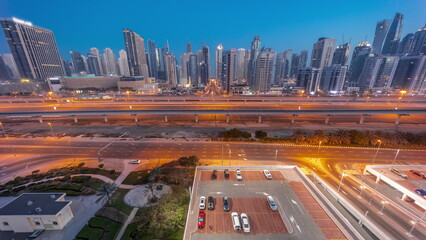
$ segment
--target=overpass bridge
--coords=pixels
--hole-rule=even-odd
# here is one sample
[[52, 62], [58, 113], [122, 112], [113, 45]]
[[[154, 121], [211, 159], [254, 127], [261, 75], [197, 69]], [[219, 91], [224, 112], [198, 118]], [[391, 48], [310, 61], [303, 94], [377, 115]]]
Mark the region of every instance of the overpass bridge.
[[363, 125], [365, 116], [378, 115], [396, 115], [395, 125], [399, 125], [402, 116], [408, 116], [416, 114], [426, 115], [426, 108], [419, 109], [324, 109], [302, 110], [292, 110], [270, 109], [263, 110], [239, 109], [163, 109], [139, 110], [92, 110], [70, 111], [43, 111], [21, 112], [0, 112], [0, 118], [38, 118], [41, 124], [43, 121], [43, 117], [72, 117], [76, 123], [79, 116], [99, 116], [103, 117], [105, 122], [108, 122], [108, 116], [115, 115], [133, 115], [136, 123], [138, 120], [138, 115], [164, 115], [164, 121], [168, 123], [168, 115], [193, 115], [195, 118], [195, 122], [198, 122], [198, 115], [226, 115], [226, 121], [229, 122], [229, 115], [254, 115], [258, 116], [258, 123], [262, 122], [262, 115], [291, 115], [291, 123], [294, 123], [296, 117], [300, 115], [321, 115], [325, 116], [325, 124], [328, 124], [330, 117], [337, 115], [360, 115], [360, 119], [359, 123]]

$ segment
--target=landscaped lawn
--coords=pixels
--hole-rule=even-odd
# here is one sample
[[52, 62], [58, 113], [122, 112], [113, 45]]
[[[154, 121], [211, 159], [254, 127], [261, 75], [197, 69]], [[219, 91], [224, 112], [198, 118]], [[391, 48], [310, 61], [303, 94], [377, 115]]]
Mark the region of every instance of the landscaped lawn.
[[127, 194], [129, 190], [127, 189], [117, 189], [115, 193], [113, 195], [111, 199], [111, 203], [112, 202], [109, 206], [109, 204], [105, 205], [108, 206], [113, 207], [119, 210], [128, 215], [129, 215], [133, 208], [129, 206], [124, 202], [124, 198], [126, 194]]
[[126, 178], [123, 182], [123, 184], [134, 185], [140, 185], [148, 183], [148, 170], [141, 170], [143, 171], [139, 171], [131, 172]]
[[120, 224], [110, 221], [106, 219], [97, 217], [94, 217], [89, 220], [88, 225], [87, 225], [77, 234], [76, 239], [93, 240], [110, 240], [115, 239], [116, 236], [121, 226]]

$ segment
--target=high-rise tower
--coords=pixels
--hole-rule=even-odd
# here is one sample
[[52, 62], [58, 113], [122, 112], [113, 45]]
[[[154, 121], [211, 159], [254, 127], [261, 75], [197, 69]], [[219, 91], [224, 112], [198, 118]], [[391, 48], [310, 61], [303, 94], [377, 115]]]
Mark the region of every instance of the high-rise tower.
[[392, 55], [396, 54], [398, 49], [399, 43], [401, 36], [404, 16], [397, 12], [390, 26], [384, 42], [382, 50], [382, 54], [387, 55]]
[[332, 60], [333, 56], [336, 46], [336, 39], [331, 39], [323, 37], [318, 39], [318, 41], [314, 44], [312, 52], [311, 61], [311, 67], [321, 69], [329, 66], [332, 64]]
[[388, 32], [390, 24], [390, 21], [388, 20], [383, 20], [378, 22], [377, 21], [375, 32], [373, 44], [373, 50], [374, 54], [381, 54], [383, 45], [383, 43]]
[[124, 29], [123, 31], [125, 42], [126, 49], [128, 60], [130, 75], [133, 76], [149, 76], [149, 72], [146, 57], [146, 53], [144, 44], [144, 40], [141, 36], [134, 32], [128, 29]]

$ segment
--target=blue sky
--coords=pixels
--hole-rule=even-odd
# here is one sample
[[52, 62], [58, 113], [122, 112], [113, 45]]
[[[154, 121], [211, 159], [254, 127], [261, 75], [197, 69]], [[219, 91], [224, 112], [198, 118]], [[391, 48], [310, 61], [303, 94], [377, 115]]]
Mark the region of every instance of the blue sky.
[[[210, 46], [212, 57], [217, 44], [222, 43], [226, 49], [233, 48], [249, 48], [254, 35], [261, 35], [262, 46], [271, 47], [278, 51], [290, 48], [295, 52], [306, 49], [310, 52], [312, 45], [318, 38], [323, 36], [337, 39], [337, 43], [351, 39], [352, 47], [366, 38], [372, 43], [376, 21], [384, 19], [391, 19], [397, 11], [405, 15], [403, 34], [414, 32], [426, 23], [426, 0], [322, 0], [292, 0], [263, 1], [249, 0], [239, 1], [233, 0], [222, 1], [216, 0], [205, 1], [195, 0], [102, 0], [0, 0], [0, 17], [17, 17], [54, 31], [61, 55], [68, 59], [70, 49], [86, 54], [91, 47], [96, 47], [102, 50], [106, 47], [112, 48], [115, 53], [124, 47], [122, 28], [133, 29], [147, 40], [152, 39], [161, 47], [168, 39], [172, 52], [179, 55], [185, 51], [185, 44], [191, 40], [194, 49], [199, 49], [202, 44]], [[3, 39], [0, 43], [0, 53], [9, 51]]]

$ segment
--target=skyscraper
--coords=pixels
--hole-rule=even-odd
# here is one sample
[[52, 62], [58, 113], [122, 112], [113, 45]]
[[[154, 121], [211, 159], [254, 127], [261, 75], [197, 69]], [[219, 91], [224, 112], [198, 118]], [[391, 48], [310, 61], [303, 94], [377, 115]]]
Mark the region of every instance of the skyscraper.
[[333, 65], [329, 67], [325, 67], [322, 72], [320, 87], [321, 90], [330, 93], [342, 93], [343, 91], [347, 75], [348, 67], [349, 66], [338, 64], [333, 64]]
[[402, 55], [407, 55], [411, 51], [413, 43], [414, 37], [414, 33], [409, 33], [403, 38], [399, 44], [399, 45], [398, 49], [397, 54]]
[[80, 52], [74, 51], [70, 51], [70, 55], [71, 55], [72, 62], [74, 69], [74, 73], [80, 74], [82, 72], [86, 72], [87, 70], [85, 66], [85, 64], [82, 55], [81, 56]]
[[256, 81], [255, 82], [256, 72], [256, 63], [258, 55], [260, 54], [261, 48], [260, 36], [255, 36], [252, 42], [250, 50], [251, 52], [249, 63], [249, 67], [248, 72], [249, 76], [248, 83], [251, 89], [255, 89]]
[[128, 63], [127, 54], [125, 50], [120, 50], [119, 53], [118, 66], [119, 64], [120, 75], [125, 76], [130, 76], [129, 66]]
[[346, 65], [349, 55], [350, 49], [350, 45], [349, 43], [345, 43], [343, 44], [338, 46], [335, 51], [333, 57], [332, 64], [335, 64]]
[[336, 39], [331, 39], [323, 37], [318, 39], [318, 41], [314, 44], [312, 52], [311, 61], [311, 67], [321, 69], [329, 66], [332, 64], [332, 60], [333, 56], [336, 46]]
[[104, 51], [104, 60], [105, 64], [106, 74], [110, 76], [117, 76], [116, 59], [116, 57], [112, 50], [109, 48], [105, 48]]
[[401, 36], [403, 24], [403, 20], [404, 16], [397, 12], [390, 26], [384, 42], [382, 50], [382, 54], [387, 55], [392, 55], [396, 54], [398, 49], [399, 43]]
[[181, 84], [187, 84], [189, 83], [188, 70], [188, 66], [190, 55], [193, 53], [189, 52], [190, 53], [186, 52], [181, 55]]
[[[96, 61], [92, 60], [93, 62], [97, 62], [98, 63], [98, 67], [97, 67], [99, 70], [99, 76], [101, 75], [105, 75], [106, 73], [105, 66], [101, 55], [99, 49], [98, 49], [94, 47], [92, 48], [90, 48], [90, 54], [97, 59]], [[96, 67], [94, 66], [93, 66], [94, 68]]]
[[410, 51], [410, 55], [415, 55], [419, 54], [426, 55], [426, 24], [425, 26], [417, 31], [414, 36], [411, 50]]
[[167, 79], [167, 83], [173, 86], [176, 86], [178, 83], [178, 81], [176, 69], [176, 60], [174, 54], [170, 53], [166, 53], [165, 58], [166, 65]]
[[2, 56], [0, 54], [0, 80], [9, 80], [13, 79], [11, 77], [11, 71], [7, 65], [5, 63]]
[[191, 43], [187, 43], [186, 46], [186, 53], [191, 53], [192, 51], [192, 47]]
[[13, 79], [19, 79], [20, 77], [19, 72], [12, 54], [8, 53], [6, 54], [2, 54], [2, 57], [5, 64], [9, 69], [11, 72], [10, 74]]
[[103, 75], [101, 73], [100, 64], [99, 64], [97, 56], [91, 53], [89, 53], [88, 56], [88, 72], [91, 74], [96, 74], [94, 75], [99, 76]]
[[319, 90], [321, 79], [322, 70], [315, 68], [310, 67], [306, 68], [300, 69], [297, 75], [297, 86], [299, 87], [303, 87], [307, 93], [315, 93]]
[[359, 86], [361, 91], [369, 90], [376, 91], [385, 91], [390, 89], [399, 59], [398, 57], [392, 56], [375, 56], [371, 55], [365, 59], [363, 68], [359, 78]]
[[273, 80], [273, 65], [275, 56], [275, 52], [270, 48], [266, 49], [264, 49], [258, 56], [256, 61], [255, 80], [255, 91], [262, 93], [265, 93], [269, 91], [271, 87], [271, 84]]
[[145, 47], [144, 44], [144, 40], [141, 36], [134, 32], [128, 29], [124, 29], [123, 32], [124, 36], [127, 55], [130, 74], [132, 76], [149, 76], [149, 72], [146, 57]]
[[221, 75], [222, 63], [222, 54], [223, 48], [222, 44], [219, 44], [216, 49], [215, 56], [215, 75], [216, 79], [221, 79], [222, 73]]
[[196, 85], [198, 84], [198, 58], [197, 54], [192, 54], [189, 56], [188, 69], [188, 75], [189, 83], [187, 84]]
[[59, 54], [55, 38], [53, 32], [47, 29], [32, 25], [32, 23], [17, 19], [18, 18], [1, 18], [0, 22], [10, 49], [21, 77], [43, 81], [50, 77], [65, 75], [61, 58]]
[[292, 78], [296, 78], [300, 69], [302, 69], [306, 68], [307, 63], [308, 51], [306, 50], [302, 51], [301, 50], [300, 54], [293, 54], [292, 57], [290, 71], [290, 77]]
[[426, 55], [418, 55], [416, 56], [408, 56], [400, 58], [397, 68], [395, 72], [394, 79], [392, 83], [392, 87], [398, 89], [403, 89], [409, 92], [424, 92], [426, 89]]
[[239, 48], [238, 50], [237, 48], [236, 61], [236, 69], [235, 80], [240, 81], [245, 81], [245, 74], [247, 66], [246, 63], [246, 55], [247, 51], [245, 49], [241, 48]]
[[223, 91], [228, 94], [229, 92], [230, 94], [230, 89], [231, 83], [232, 81], [230, 77], [230, 73], [231, 69], [230, 70], [231, 55], [230, 50], [223, 50], [222, 53], [221, 68], [222, 66], [220, 73], [221, 71], [220, 83], [222, 91]]
[[153, 77], [158, 78], [158, 72], [159, 58], [156, 49], [158, 48], [153, 40], [148, 40], [148, 53], [149, 59], [148, 57], [149, 63], [149, 69], [150, 77]]
[[350, 67], [350, 73], [348, 86], [350, 87], [354, 87], [358, 86], [359, 78], [363, 68], [365, 59], [371, 54], [373, 50], [368, 42], [360, 42], [354, 49], [352, 56]]
[[198, 59], [200, 63], [200, 83], [205, 86], [207, 85], [210, 77], [210, 60], [209, 47], [207, 46], [203, 46], [201, 52], [201, 59]]
[[373, 44], [373, 53], [377, 55], [382, 53], [382, 51], [383, 43], [388, 32], [390, 24], [390, 21], [388, 20], [383, 20], [378, 22], [377, 22], [374, 39]]

